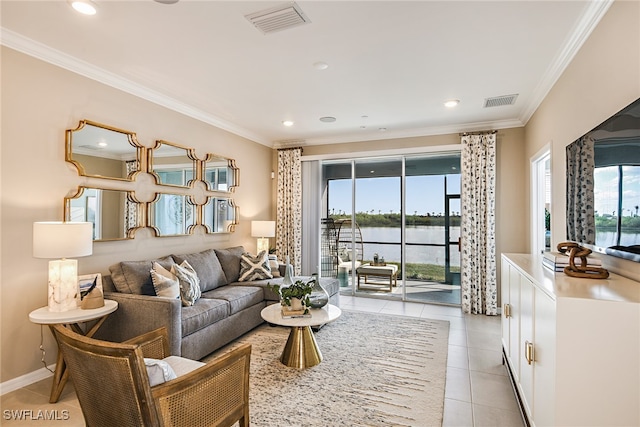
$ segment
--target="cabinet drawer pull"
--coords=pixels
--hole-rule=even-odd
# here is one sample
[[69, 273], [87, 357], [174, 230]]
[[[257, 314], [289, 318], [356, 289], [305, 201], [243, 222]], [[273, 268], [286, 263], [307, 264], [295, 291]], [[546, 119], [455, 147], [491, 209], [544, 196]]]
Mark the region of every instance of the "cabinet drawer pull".
[[511, 313], [511, 308], [510, 304], [506, 303], [505, 303], [503, 308], [504, 314], [506, 318], [510, 318], [512, 316]]
[[528, 341], [525, 341], [525, 357], [527, 361], [528, 365], [530, 365], [534, 362], [535, 358], [534, 351], [534, 344]]

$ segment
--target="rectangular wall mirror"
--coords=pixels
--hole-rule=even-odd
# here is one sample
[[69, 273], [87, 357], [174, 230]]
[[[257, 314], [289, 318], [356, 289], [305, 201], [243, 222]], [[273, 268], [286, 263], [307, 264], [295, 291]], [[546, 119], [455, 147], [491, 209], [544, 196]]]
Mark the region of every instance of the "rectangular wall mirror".
[[237, 208], [233, 204], [233, 200], [228, 198], [217, 198], [213, 197], [208, 199], [207, 203], [204, 206], [204, 219], [203, 223], [209, 233], [232, 232], [235, 228], [237, 216]]
[[232, 192], [238, 184], [239, 178], [238, 170], [233, 159], [229, 159], [211, 154], [209, 154], [203, 164], [203, 180], [207, 186], [207, 189], [211, 191]]
[[97, 241], [131, 239], [134, 235], [135, 231], [139, 226], [140, 204], [135, 201], [129, 191], [112, 190], [84, 187], [80, 187], [78, 192], [74, 197], [65, 198], [65, 220], [70, 221], [93, 222], [93, 239]]
[[189, 196], [183, 195], [162, 193], [157, 195], [155, 201], [150, 204], [149, 225], [154, 228], [158, 236], [174, 236], [190, 234], [196, 222], [196, 207], [192, 202]]
[[134, 175], [140, 170], [140, 161], [143, 149], [137, 142], [135, 133], [82, 119], [76, 129], [66, 131], [66, 137], [65, 160], [75, 165], [80, 175], [103, 178], [122, 180], [133, 180]]
[[196, 177], [196, 160], [193, 149], [181, 146], [177, 144], [159, 140], [154, 148], [149, 151], [149, 170], [156, 178], [157, 183], [161, 185], [165, 185], [188, 188]]

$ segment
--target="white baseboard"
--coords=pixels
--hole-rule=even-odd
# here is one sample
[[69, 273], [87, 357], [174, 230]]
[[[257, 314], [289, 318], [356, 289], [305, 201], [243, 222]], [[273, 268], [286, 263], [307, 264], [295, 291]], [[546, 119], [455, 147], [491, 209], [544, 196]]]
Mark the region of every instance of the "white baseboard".
[[[27, 386], [54, 375], [50, 371], [43, 367], [38, 370], [32, 372], [10, 380], [5, 382], [0, 383], [0, 395], [2, 395]], [[51, 371], [55, 371], [55, 364], [47, 366]]]

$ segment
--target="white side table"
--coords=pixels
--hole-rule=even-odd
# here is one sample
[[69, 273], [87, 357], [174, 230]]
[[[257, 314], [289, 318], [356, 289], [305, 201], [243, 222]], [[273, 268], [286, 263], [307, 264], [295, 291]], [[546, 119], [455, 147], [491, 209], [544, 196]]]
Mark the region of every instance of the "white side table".
[[281, 312], [281, 304], [275, 303], [264, 308], [261, 312], [261, 317], [269, 323], [281, 326], [291, 327], [290, 333], [286, 344], [280, 359], [285, 366], [301, 369], [308, 368], [319, 364], [322, 360], [322, 355], [312, 332], [311, 327], [329, 323], [339, 318], [342, 312], [337, 306], [329, 304], [321, 308], [314, 309], [310, 309], [311, 317], [295, 318], [283, 318]]
[[[119, 304], [116, 301], [104, 299], [105, 306], [94, 309], [76, 309], [63, 312], [50, 312], [47, 307], [42, 307], [33, 311], [29, 315], [29, 320], [34, 323], [49, 326], [53, 334], [53, 325], [61, 324], [77, 333], [88, 337], [92, 337], [100, 327], [106, 319], [108, 315], [116, 310]], [[68, 379], [69, 374], [60, 349], [58, 349], [58, 354], [49, 403], [56, 403], [60, 396]], [[81, 328], [80, 323], [88, 322], [91, 321], [97, 321], [94, 325], [86, 331]]]

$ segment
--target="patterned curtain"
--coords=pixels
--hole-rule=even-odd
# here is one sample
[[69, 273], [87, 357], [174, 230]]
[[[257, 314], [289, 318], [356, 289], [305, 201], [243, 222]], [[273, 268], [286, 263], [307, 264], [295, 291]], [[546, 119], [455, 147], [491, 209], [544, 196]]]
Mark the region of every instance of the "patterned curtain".
[[461, 197], [461, 209], [462, 213], [461, 224], [461, 280], [462, 308], [465, 313], [497, 315], [497, 295], [495, 233], [495, 193], [496, 171], [496, 133], [477, 135], [462, 135], [461, 176], [462, 180]]
[[566, 163], [567, 185], [566, 194], [567, 214], [567, 240], [595, 244], [594, 182], [594, 170], [595, 166], [594, 153], [595, 141], [588, 134], [581, 138], [566, 147]]
[[302, 262], [301, 251], [302, 223], [302, 209], [301, 148], [278, 149], [278, 180], [277, 185], [276, 248], [278, 259], [283, 260], [288, 256], [294, 268], [294, 275], [300, 275]]
[[[129, 230], [138, 226], [137, 204], [126, 198], [125, 201], [123, 229], [124, 227], [124, 235], [127, 236]], [[125, 162], [127, 176], [136, 171], [138, 166], [137, 160], [134, 160]]]

